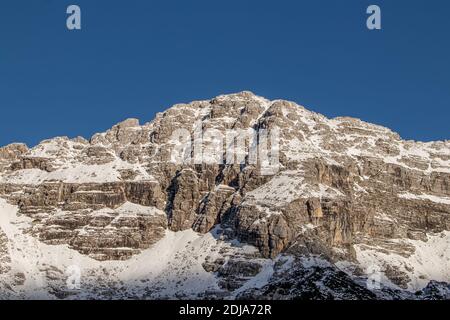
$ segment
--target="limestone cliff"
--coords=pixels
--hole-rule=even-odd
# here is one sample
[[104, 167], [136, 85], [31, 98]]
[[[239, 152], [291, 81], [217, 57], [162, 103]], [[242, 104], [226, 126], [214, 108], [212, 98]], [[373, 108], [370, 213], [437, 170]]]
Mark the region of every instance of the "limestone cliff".
[[[317, 256], [331, 264], [323, 270], [338, 268], [347, 276], [362, 276], [371, 265], [377, 265], [386, 281], [399, 290], [412, 290], [424, 288], [430, 280], [445, 281], [449, 278], [450, 184], [450, 141], [424, 143], [404, 140], [389, 129], [351, 118], [329, 119], [291, 102], [281, 100], [269, 101], [247, 91], [204, 101], [176, 105], [142, 126], [137, 119], [129, 119], [89, 139], [60, 137], [44, 141], [29, 150], [24, 144], [15, 144], [0, 148], [0, 196], [17, 209], [17, 214], [28, 219], [21, 232], [47, 245], [62, 246], [99, 261], [130, 260], [162, 241], [168, 232], [184, 232], [192, 230], [201, 234], [214, 234], [216, 239], [230, 243], [235, 241], [258, 248], [251, 254], [233, 252], [231, 257], [210, 254], [201, 261], [206, 271], [222, 279], [219, 287], [227, 292], [244, 293], [247, 279], [258, 276], [262, 267], [253, 261], [276, 261], [282, 256], [304, 257]], [[198, 130], [214, 129], [224, 134], [231, 129], [279, 130], [279, 170], [271, 174], [262, 174], [261, 163], [215, 164], [174, 163], [171, 158], [176, 146], [172, 133], [177, 129], [186, 129], [193, 137]], [[437, 236], [441, 238], [443, 271], [430, 271], [428, 267], [414, 266], [408, 259], [418, 254], [416, 244], [432, 243]], [[0, 270], [8, 270], [7, 250], [2, 250], [2, 244], [15, 241], [0, 235], [0, 252], [5, 251], [4, 258], [0, 258]], [[249, 286], [245, 294], [273, 296], [273, 289], [256, 292]], [[371, 298], [373, 293], [364, 291], [363, 297]], [[274, 271], [274, 279], [284, 278]], [[291, 289], [288, 295], [295, 296], [296, 290]], [[403, 257], [392, 262], [392, 256]]]

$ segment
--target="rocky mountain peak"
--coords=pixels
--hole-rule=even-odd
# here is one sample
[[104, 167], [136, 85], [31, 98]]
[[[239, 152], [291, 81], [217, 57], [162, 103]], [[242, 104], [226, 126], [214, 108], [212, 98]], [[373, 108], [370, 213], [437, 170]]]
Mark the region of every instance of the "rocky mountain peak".
[[[280, 294], [271, 284], [300, 276], [307, 277], [313, 258], [324, 279], [344, 279], [355, 291], [362, 292], [369, 298], [378, 295], [393, 297], [395, 289], [404, 294], [425, 288], [431, 280], [445, 282], [449, 279], [450, 203], [450, 141], [424, 142], [405, 141], [389, 129], [353, 118], [343, 117], [331, 119], [286, 100], [269, 100], [246, 91], [207, 100], [175, 105], [142, 126], [137, 119], [128, 119], [89, 139], [60, 137], [47, 140], [30, 149], [20, 143], [0, 148], [0, 212], [4, 243], [13, 243], [15, 238], [34, 242], [36, 250], [59, 250], [91, 267], [100, 260], [118, 268], [127, 268], [163, 245], [177, 241], [177, 251], [171, 257], [185, 266], [183, 276], [200, 266], [203, 277], [197, 281], [213, 281], [221, 295], [271, 296]], [[279, 169], [269, 174], [261, 174], [261, 161], [250, 163], [248, 155], [243, 163], [214, 163], [174, 162], [172, 156], [178, 145], [173, 133], [182, 128], [188, 145], [198, 132], [213, 130], [223, 135], [238, 130], [255, 130], [280, 131], [277, 137]], [[374, 267], [386, 291], [365, 291], [356, 284], [369, 276]], [[11, 263], [19, 253], [11, 249], [5, 254], [5, 276], [15, 272]], [[265, 272], [273, 275], [256, 288], [245, 282], [250, 278], [258, 279]], [[149, 281], [148, 286], [153, 288], [159, 284], [146, 270], [135, 279]], [[37, 251], [28, 253], [35, 264], [48, 264]], [[182, 250], [189, 247], [200, 251], [193, 257]], [[299, 295], [298, 289], [290, 288], [284, 295]], [[183, 244], [183, 237], [195, 239], [194, 244]], [[28, 279], [35, 270], [27, 269], [23, 276]], [[163, 274], [168, 271], [167, 266], [158, 266]], [[333, 293], [344, 296], [355, 294], [350, 292]], [[244, 152], [249, 153], [250, 144], [246, 144]], [[310, 283], [301, 290], [312, 290]], [[261, 147], [261, 138], [255, 142]]]

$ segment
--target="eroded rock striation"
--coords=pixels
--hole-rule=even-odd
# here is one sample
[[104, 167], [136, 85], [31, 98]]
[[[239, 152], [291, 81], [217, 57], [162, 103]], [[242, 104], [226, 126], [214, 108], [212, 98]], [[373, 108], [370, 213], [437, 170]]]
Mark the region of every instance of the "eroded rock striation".
[[[292, 102], [280, 100], [270, 101], [248, 92], [218, 96], [211, 100], [176, 105], [157, 116], [153, 121], [142, 125], [135, 119], [129, 119], [89, 139], [60, 137], [44, 141], [32, 149], [20, 143], [0, 148], [0, 197], [18, 208], [18, 215], [28, 218], [30, 222], [22, 231], [41, 242], [53, 246], [65, 246], [93, 259], [101, 261], [129, 260], [158, 243], [169, 232], [194, 231], [204, 235], [220, 228], [220, 241], [244, 243], [256, 247], [258, 252], [239, 260], [205, 257], [201, 264], [207, 272], [215, 274], [221, 279], [221, 289], [231, 292], [242, 289], [247, 281], [261, 273], [262, 267], [251, 259], [271, 259], [290, 254], [296, 257], [319, 256], [334, 265], [320, 271], [331, 280], [339, 276], [339, 272], [329, 271], [338, 266], [346, 273], [345, 283], [357, 273], [363, 274], [371, 265], [377, 264], [384, 279], [400, 290], [424, 288], [430, 280], [448, 281], [450, 255], [448, 247], [450, 224], [450, 141], [424, 143], [404, 140], [389, 129], [351, 118], [329, 119]], [[279, 130], [279, 170], [271, 174], [262, 174], [261, 163], [244, 162], [235, 164], [174, 162], [172, 156], [178, 146], [173, 135], [176, 129], [185, 129], [193, 138], [198, 130], [214, 129], [226, 135], [226, 130]], [[437, 245], [446, 271], [431, 271], [409, 262], [417, 253], [417, 247], [431, 242], [440, 239]], [[244, 295], [281, 297], [283, 292], [290, 297], [299, 296], [302, 287], [317, 290], [306, 283], [293, 287], [292, 283], [282, 292], [271, 287], [238, 293]], [[358, 285], [346, 293], [339, 289], [320, 294], [318, 298], [329, 298], [333, 291], [345, 299], [349, 295], [372, 298], [377, 296]], [[8, 260], [4, 243], [15, 240], [0, 234], [0, 270], [7, 270]], [[297, 274], [310, 278], [309, 272], [297, 267]], [[394, 255], [405, 260], [391, 261]], [[304, 291], [303, 295], [309, 297], [313, 293]], [[432, 283], [427, 290], [435, 290]]]

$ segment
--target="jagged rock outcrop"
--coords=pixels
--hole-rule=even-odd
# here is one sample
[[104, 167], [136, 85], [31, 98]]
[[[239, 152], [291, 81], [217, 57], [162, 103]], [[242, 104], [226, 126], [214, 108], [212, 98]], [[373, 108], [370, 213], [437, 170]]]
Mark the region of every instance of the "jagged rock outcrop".
[[[140, 125], [138, 119], [129, 119], [89, 139], [60, 137], [45, 141], [31, 149], [20, 143], [0, 148], [0, 196], [19, 208], [19, 214], [31, 218], [33, 222], [25, 231], [44, 243], [52, 245], [65, 245], [98, 260], [127, 260], [150, 247], [164, 237], [166, 230], [177, 232], [192, 230], [205, 234], [220, 225], [228, 239], [256, 246], [262, 258], [274, 258], [294, 248], [300, 255], [317, 254], [332, 262], [343, 261], [357, 263], [374, 248], [408, 257], [415, 255], [410, 245], [395, 245], [399, 240], [428, 242], [428, 238], [450, 230], [450, 140], [426, 143], [402, 140], [399, 135], [386, 128], [350, 118], [329, 119], [291, 102], [280, 100], [270, 101], [247, 92], [216, 97], [211, 100], [176, 105], [157, 116], [152, 122]], [[264, 175], [261, 158], [255, 164], [249, 161], [251, 141], [244, 143], [245, 158], [242, 163], [199, 163], [195, 161], [195, 136], [210, 128], [227, 136], [227, 130], [279, 130], [279, 170]], [[230, 262], [221, 266], [212, 262], [206, 268], [223, 276], [243, 270], [251, 277], [251, 271], [260, 269], [250, 262], [235, 266]], [[403, 276], [406, 271], [385, 265], [382, 274], [406, 289], [412, 280]], [[215, 156], [208, 146], [214, 142], [203, 135], [205, 144], [201, 146], [206, 160]], [[173, 162], [173, 156], [180, 146], [185, 146], [183, 162]], [[187, 139], [178, 144], [173, 132], [182, 128]], [[237, 279], [227, 288], [232, 291], [242, 285], [242, 279]], [[226, 141], [220, 141], [224, 148], [218, 154], [227, 157]], [[261, 139], [256, 139], [257, 148], [262, 148]], [[371, 298], [372, 294], [364, 292], [364, 297]], [[298, 289], [289, 288], [290, 295]]]

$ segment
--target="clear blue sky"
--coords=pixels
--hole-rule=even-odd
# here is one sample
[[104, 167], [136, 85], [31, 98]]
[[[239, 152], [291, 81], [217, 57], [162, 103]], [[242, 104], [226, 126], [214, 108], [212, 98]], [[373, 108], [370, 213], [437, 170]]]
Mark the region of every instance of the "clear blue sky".
[[[450, 139], [450, 0], [370, 0], [274, 0], [270, 1], [260, 0], [126, 0], [0, 0], [0, 146], [17, 141], [33, 145], [45, 138], [61, 135], [89, 137], [128, 117], [136, 117], [146, 122], [174, 103], [210, 98], [220, 94], [248, 90], [269, 98], [282, 98], [295, 101], [330, 117], [348, 115], [390, 127], [406, 139], [425, 140]], [[82, 9], [82, 30], [74, 32], [66, 30], [66, 7], [77, 3]], [[366, 30], [366, 7], [377, 3], [382, 9], [382, 31]]]

